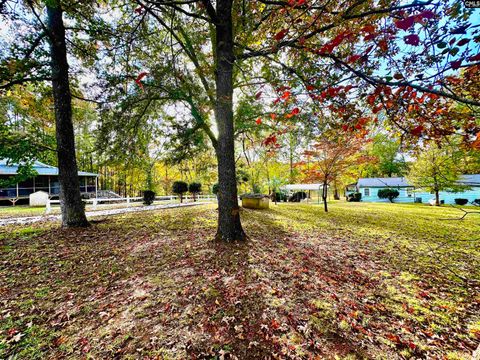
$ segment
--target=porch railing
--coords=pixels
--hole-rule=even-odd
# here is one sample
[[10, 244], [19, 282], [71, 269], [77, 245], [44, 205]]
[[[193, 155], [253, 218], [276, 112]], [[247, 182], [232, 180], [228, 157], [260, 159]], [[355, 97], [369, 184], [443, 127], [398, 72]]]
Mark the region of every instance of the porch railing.
[[[0, 198], [9, 199], [21, 197], [26, 197], [35, 192], [39, 191], [43, 191], [47, 193], [52, 196], [59, 195], [60, 191], [60, 186], [36, 186], [34, 187], [18, 187], [0, 188]], [[80, 193], [95, 193], [96, 189], [95, 185], [86, 185], [88, 186], [80, 185]]]

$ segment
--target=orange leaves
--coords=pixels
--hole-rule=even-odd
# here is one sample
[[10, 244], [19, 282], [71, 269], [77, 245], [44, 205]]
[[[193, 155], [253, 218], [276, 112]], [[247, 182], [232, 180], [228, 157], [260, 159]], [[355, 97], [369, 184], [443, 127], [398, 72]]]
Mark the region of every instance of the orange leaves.
[[296, 115], [300, 112], [300, 109], [296, 107], [297, 108], [295, 108], [289, 113], [284, 116], [288, 119], [291, 118]]
[[368, 33], [374, 33], [375, 31], [376, 30], [374, 25], [367, 25], [363, 27], [362, 26], [361, 31]]
[[472, 144], [472, 148], [475, 149], [480, 150], [480, 132], [478, 132], [476, 136], [476, 138], [473, 142]]
[[332, 53], [335, 48], [336, 47], [340, 45], [343, 41], [351, 37], [352, 33], [348, 31], [344, 31], [339, 34], [332, 40], [327, 43], [320, 48], [320, 52], [323, 53]]
[[286, 101], [290, 98], [291, 92], [289, 91], [285, 91], [281, 97], [281, 99], [285, 100]]
[[271, 323], [271, 327], [274, 331], [275, 330], [279, 329], [281, 325], [280, 324], [277, 320], [273, 319], [272, 319]]
[[262, 124], [262, 119], [261, 118], [257, 118], [256, 120], [256, 124], [258, 125]]
[[289, 30], [287, 29], [283, 29], [277, 33], [274, 37], [275, 40], [278, 41], [282, 40], [288, 33]]
[[381, 50], [385, 52], [388, 51], [388, 42], [384, 39], [383, 39], [378, 42], [378, 46], [379, 46]]
[[262, 141], [262, 145], [266, 147], [270, 147], [277, 148], [281, 146], [277, 143], [277, 137], [275, 133], [273, 133], [268, 136]]
[[288, 2], [289, 6], [294, 7], [305, 5], [306, 1], [307, 0], [289, 0]]
[[398, 335], [389, 333], [390, 334], [386, 334], [386, 338], [391, 341], [395, 343], [396, 344], [402, 343], [401, 342], [400, 337]]

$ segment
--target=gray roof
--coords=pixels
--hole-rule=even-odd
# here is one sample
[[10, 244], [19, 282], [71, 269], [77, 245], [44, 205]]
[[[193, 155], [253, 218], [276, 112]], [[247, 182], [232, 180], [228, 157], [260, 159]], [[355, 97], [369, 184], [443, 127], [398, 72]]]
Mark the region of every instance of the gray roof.
[[412, 186], [407, 183], [406, 177], [393, 177], [389, 178], [359, 178], [357, 185], [359, 187], [405, 187]]
[[472, 174], [468, 175], [464, 175], [460, 176], [460, 178], [458, 182], [459, 183], [463, 185], [478, 186], [480, 186], [480, 174]]
[[[406, 177], [393, 177], [389, 178], [360, 178], [357, 183], [357, 187], [409, 187], [413, 186], [408, 183]], [[476, 186], [480, 186], [480, 174], [474, 174], [470, 175], [461, 175], [458, 181], [459, 184], [463, 185]]]
[[[53, 176], [58, 175], [58, 168], [50, 165], [48, 165], [38, 161], [34, 161], [33, 165], [33, 169], [40, 175], [44, 175], [45, 176], [49, 175]], [[0, 159], [0, 175], [17, 175], [18, 165], [12, 164], [7, 164], [7, 160], [3, 159]], [[79, 171], [78, 174], [80, 176], [88, 176], [97, 177], [98, 174], [87, 172]]]

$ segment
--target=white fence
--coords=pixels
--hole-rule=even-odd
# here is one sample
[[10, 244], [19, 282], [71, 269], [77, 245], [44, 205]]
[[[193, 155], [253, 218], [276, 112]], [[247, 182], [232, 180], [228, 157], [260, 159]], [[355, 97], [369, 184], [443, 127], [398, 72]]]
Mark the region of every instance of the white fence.
[[[101, 207], [109, 206], [114, 205], [123, 205], [126, 207], [137, 206], [143, 202], [143, 197], [128, 197], [122, 198], [101, 198], [83, 199], [84, 203], [92, 205], [93, 211]], [[199, 202], [207, 202], [216, 201], [217, 199], [215, 195], [196, 195], [195, 198], [190, 195], [185, 195], [182, 200], [184, 203]], [[171, 195], [167, 196], [159, 196], [155, 197], [154, 203], [159, 203], [180, 202], [180, 197], [175, 195]], [[48, 200], [46, 206], [46, 214], [51, 213], [54, 205], [60, 205], [60, 200]]]

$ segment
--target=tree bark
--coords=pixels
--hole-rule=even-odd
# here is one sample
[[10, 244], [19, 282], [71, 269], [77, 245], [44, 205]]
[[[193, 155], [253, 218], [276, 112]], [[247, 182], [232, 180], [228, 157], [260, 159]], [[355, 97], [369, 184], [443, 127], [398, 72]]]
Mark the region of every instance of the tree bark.
[[327, 183], [323, 183], [322, 195], [322, 199], [324, 204], [324, 211], [327, 212], [328, 212], [327, 198], [328, 190], [328, 185]]
[[72, 119], [71, 96], [69, 82], [66, 42], [65, 39], [65, 29], [62, 17], [63, 12], [59, 4], [52, 1], [48, 3], [47, 9], [50, 44], [52, 79], [52, 85], [55, 113], [57, 150], [59, 174], [61, 207], [62, 217], [62, 225], [66, 227], [85, 227], [89, 225], [85, 215], [84, 205], [81, 199], [80, 186], [75, 151], [74, 131], [73, 126]]
[[440, 190], [435, 190], [435, 204], [436, 206], [440, 206], [439, 191]]
[[229, 242], [239, 240], [245, 240], [246, 236], [241, 225], [237, 193], [234, 150], [233, 99], [233, 66], [235, 59], [233, 51], [232, 0], [217, 0], [216, 5], [217, 10], [215, 46], [216, 51], [215, 68], [216, 93], [215, 116], [218, 132], [218, 145], [216, 149], [218, 168], [219, 189], [218, 194], [218, 225], [216, 239]]

